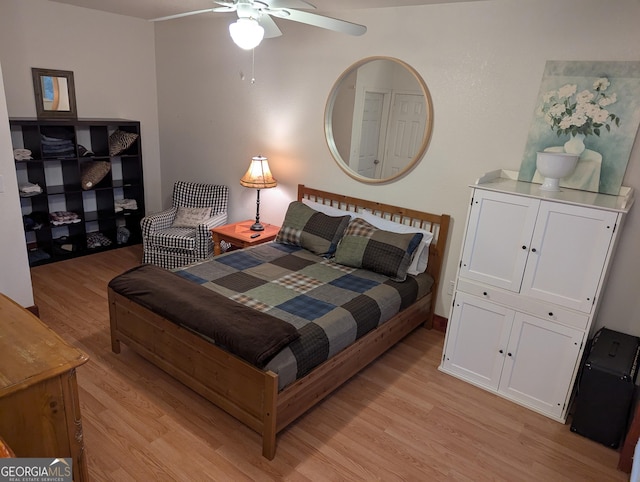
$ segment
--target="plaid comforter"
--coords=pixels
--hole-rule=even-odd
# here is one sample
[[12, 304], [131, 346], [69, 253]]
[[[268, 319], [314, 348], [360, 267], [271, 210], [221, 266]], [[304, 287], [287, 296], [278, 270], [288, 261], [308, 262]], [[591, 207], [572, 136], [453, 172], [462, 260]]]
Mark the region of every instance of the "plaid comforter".
[[406, 281], [398, 282], [367, 270], [347, 267], [316, 255], [302, 248], [275, 243], [267, 243], [242, 250], [232, 251], [203, 262], [174, 270], [179, 275], [245, 305], [269, 314], [293, 325], [301, 335], [271, 359], [265, 368], [278, 374], [280, 389], [308, 373], [315, 367], [328, 359], [429, 292], [433, 283], [429, 275], [408, 276]]

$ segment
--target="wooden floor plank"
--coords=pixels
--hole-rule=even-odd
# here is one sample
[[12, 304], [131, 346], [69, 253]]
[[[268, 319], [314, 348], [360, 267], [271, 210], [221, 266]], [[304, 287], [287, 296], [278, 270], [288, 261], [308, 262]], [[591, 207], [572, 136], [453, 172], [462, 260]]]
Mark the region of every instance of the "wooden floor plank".
[[616, 469], [618, 452], [571, 432], [568, 427], [437, 371], [444, 337], [441, 332], [419, 329], [279, 435], [277, 454], [272, 462], [261, 457], [261, 437], [123, 346], [121, 355], [111, 353], [106, 288], [109, 279], [141, 262], [141, 247], [134, 246], [38, 267], [31, 269], [36, 303], [42, 320], [69, 342], [87, 352], [91, 360], [78, 369], [78, 382], [90, 476], [95, 481], [202, 480], [260, 480], [315, 481], [351, 480], [564, 481], [625, 481], [629, 477]]

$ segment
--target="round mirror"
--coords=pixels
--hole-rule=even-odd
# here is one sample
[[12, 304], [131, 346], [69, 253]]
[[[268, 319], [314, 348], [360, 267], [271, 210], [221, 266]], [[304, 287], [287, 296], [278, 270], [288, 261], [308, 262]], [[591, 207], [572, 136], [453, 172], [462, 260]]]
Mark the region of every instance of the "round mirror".
[[387, 182], [401, 177], [413, 169], [427, 149], [431, 135], [433, 119], [431, 98], [425, 82], [411, 66], [397, 59], [388, 57], [372, 57], [361, 60], [347, 69], [336, 82], [328, 99], [325, 112], [325, 133], [328, 146], [338, 165], [350, 176], [362, 182], [371, 183]]

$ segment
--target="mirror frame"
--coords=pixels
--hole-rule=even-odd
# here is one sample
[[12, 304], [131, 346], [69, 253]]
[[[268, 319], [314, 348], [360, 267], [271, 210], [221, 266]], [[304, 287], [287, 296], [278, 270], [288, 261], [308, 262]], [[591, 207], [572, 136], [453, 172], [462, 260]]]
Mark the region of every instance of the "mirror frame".
[[[34, 89], [37, 117], [39, 119], [76, 119], [77, 115], [74, 80], [73, 72], [69, 71], [37, 68], [32, 68], [32, 74]], [[65, 78], [67, 82], [67, 93], [69, 101], [69, 110], [57, 111], [45, 109], [44, 97], [42, 89], [42, 77], [56, 77]]]
[[[349, 176], [361, 182], [371, 184], [381, 184], [397, 180], [413, 170], [424, 155], [429, 145], [433, 128], [433, 105], [429, 90], [426, 83], [414, 68], [405, 62], [396, 58], [384, 56], [371, 56], [358, 61], [348, 67], [334, 83], [325, 107], [324, 125], [325, 131], [325, 139], [332, 156], [341, 169]], [[388, 178], [380, 179], [368, 178], [360, 175], [349, 167], [337, 149], [333, 132], [332, 118], [334, 105], [337, 97], [338, 91], [347, 77], [361, 66], [367, 63], [378, 60], [389, 60], [402, 66], [410, 72], [416, 80], [423, 93], [427, 110], [427, 117], [424, 135], [420, 146], [412, 160], [408, 163], [406, 167], [396, 174]]]

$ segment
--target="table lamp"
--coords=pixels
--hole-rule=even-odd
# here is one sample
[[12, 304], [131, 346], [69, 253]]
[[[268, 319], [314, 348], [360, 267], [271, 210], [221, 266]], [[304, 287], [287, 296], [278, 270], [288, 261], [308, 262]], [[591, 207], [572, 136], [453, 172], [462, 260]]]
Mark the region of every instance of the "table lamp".
[[260, 189], [272, 188], [277, 186], [277, 182], [272, 175], [266, 158], [260, 155], [252, 158], [249, 168], [245, 174], [240, 180], [240, 184], [245, 187], [257, 189], [256, 216], [255, 223], [249, 228], [254, 231], [260, 231], [264, 230], [264, 226], [260, 222], [259, 218], [260, 196]]

